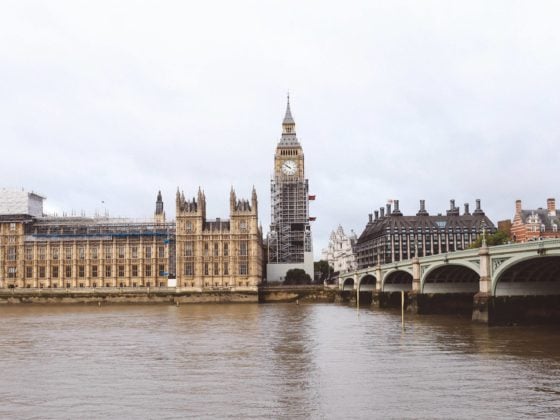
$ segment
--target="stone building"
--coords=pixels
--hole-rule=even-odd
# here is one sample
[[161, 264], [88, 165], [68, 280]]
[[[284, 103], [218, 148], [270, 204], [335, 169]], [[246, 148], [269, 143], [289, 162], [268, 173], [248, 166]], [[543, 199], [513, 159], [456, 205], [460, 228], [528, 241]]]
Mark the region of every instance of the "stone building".
[[511, 239], [515, 242], [525, 242], [531, 240], [551, 238], [556, 238], [560, 237], [559, 231], [560, 223], [560, 211], [556, 209], [555, 199], [550, 197], [547, 201], [547, 208], [527, 209], [522, 209], [522, 204], [521, 200], [517, 200], [515, 204], [515, 213], [511, 228]]
[[267, 281], [283, 281], [288, 270], [297, 268], [302, 269], [313, 278], [314, 273], [313, 265], [312, 239], [309, 212], [309, 200], [315, 197], [309, 195], [308, 181], [305, 177], [303, 149], [296, 136], [295, 123], [291, 113], [289, 98], [288, 99], [286, 111], [282, 124], [282, 133], [281, 138], [277, 145], [274, 160], [274, 172], [271, 182], [271, 219], [270, 232], [267, 239]]
[[230, 220], [206, 220], [206, 195], [199, 189], [196, 199], [186, 200], [184, 194], [177, 192], [176, 203], [176, 212], [177, 280], [178, 286], [196, 288], [256, 288], [262, 280], [263, 262], [262, 232], [258, 222], [258, 205], [256, 192], [253, 187], [251, 200], [238, 200], [233, 188], [230, 193]]
[[346, 235], [341, 225], [339, 225], [337, 229], [331, 233], [327, 247], [322, 250], [322, 259], [328, 262], [329, 265], [335, 273], [342, 273], [355, 270], [357, 269], [357, 262], [355, 252], [355, 248], [357, 241], [357, 236], [352, 230], [350, 235]]
[[[229, 241], [233, 257], [227, 275], [222, 272], [220, 279], [223, 286], [243, 285], [256, 286], [262, 276], [262, 255], [260, 230], [256, 235], [256, 193], [250, 206], [247, 202], [238, 202], [232, 218], [236, 235], [229, 235], [225, 228], [231, 222], [206, 222], [204, 215], [205, 202], [199, 198], [203, 212], [191, 215], [184, 211], [180, 214], [181, 228], [177, 236], [175, 222], [166, 222], [161, 193], [157, 196], [154, 219], [142, 222], [120, 218], [96, 217], [56, 217], [43, 215], [43, 197], [33, 193], [8, 191], [2, 190], [0, 194], [0, 288], [15, 287], [61, 288], [86, 287], [163, 287], [170, 285], [169, 279], [175, 279], [179, 266], [182, 270], [178, 286], [201, 288], [218, 283], [212, 271], [205, 272], [205, 262], [211, 262], [210, 270], [214, 270], [215, 259], [207, 260], [205, 250], [222, 240]], [[192, 276], [184, 276], [184, 259], [186, 243], [191, 244], [197, 258]], [[176, 259], [176, 236], [180, 239], [181, 260]], [[188, 226], [187, 219], [200, 230], [189, 232], [184, 230]], [[247, 247], [247, 256], [237, 256], [236, 252], [245, 253], [243, 246]], [[249, 230], [243, 231], [243, 222], [250, 226]], [[226, 245], [218, 244], [220, 250], [227, 249]], [[219, 223], [224, 224], [216, 234]]]
[[379, 263], [384, 264], [409, 259], [415, 256], [419, 257], [442, 253], [457, 251], [465, 249], [484, 231], [488, 234], [494, 233], [496, 229], [480, 207], [480, 200], [476, 200], [476, 208], [471, 215], [468, 204], [465, 204], [463, 215], [455, 204], [455, 200], [450, 200], [450, 209], [444, 214], [430, 215], [426, 209], [424, 200], [420, 200], [420, 207], [415, 216], [404, 216], [399, 209], [399, 200], [394, 200], [394, 211], [390, 204], [369, 215], [369, 220], [364, 230], [358, 239], [356, 249], [358, 268], [373, 266]]

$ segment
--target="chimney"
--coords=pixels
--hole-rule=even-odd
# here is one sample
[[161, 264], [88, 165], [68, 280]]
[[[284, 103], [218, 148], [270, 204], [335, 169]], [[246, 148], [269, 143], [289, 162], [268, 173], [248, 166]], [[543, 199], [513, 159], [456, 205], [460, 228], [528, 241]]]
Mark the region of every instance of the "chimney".
[[400, 216], [402, 214], [399, 209], [399, 200], [394, 200], [394, 209], [392, 214]]
[[380, 207], [380, 218], [383, 218], [384, 216], [384, 208], [382, 207]]
[[455, 210], [455, 201], [456, 200], [452, 199], [450, 201], [450, 209], [451, 211]]
[[551, 216], [555, 216], [556, 214], [555, 198], [548, 198], [547, 201], [547, 205], [548, 215]]
[[481, 208], [481, 201], [480, 199], [476, 199], [476, 208], [473, 214], [478, 215], [484, 215], [484, 213], [482, 209]]
[[388, 217], [391, 213], [391, 204], [387, 204], [386, 207], [386, 213]]
[[415, 215], [420, 216], [427, 216], [428, 214], [428, 213], [425, 208], [425, 200], [421, 199], [423, 200], [420, 200], [420, 208], [417, 214]]
[[373, 216], [371, 213], [367, 216], [369, 216], [369, 223], [372, 223], [373, 221]]
[[464, 203], [464, 214], [466, 215], [470, 215], [469, 208], [469, 203]]
[[379, 216], [379, 212], [377, 209], [375, 212], [374, 210], [375, 220], [378, 220]]
[[520, 200], [516, 200], [515, 205], [515, 210], [516, 214], [521, 212], [522, 210], [522, 201]]

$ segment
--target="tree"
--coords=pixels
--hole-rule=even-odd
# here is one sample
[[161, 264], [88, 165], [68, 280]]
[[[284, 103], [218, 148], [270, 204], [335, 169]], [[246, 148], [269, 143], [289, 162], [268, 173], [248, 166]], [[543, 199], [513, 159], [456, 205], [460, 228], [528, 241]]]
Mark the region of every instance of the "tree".
[[288, 285], [310, 284], [312, 281], [311, 277], [302, 269], [291, 269], [287, 271], [285, 280], [283, 284]]
[[329, 279], [332, 273], [333, 273], [333, 269], [328, 263], [326, 260], [322, 260], [314, 262], [314, 271], [315, 273], [319, 273], [318, 281], [323, 282], [328, 279]]
[[[491, 246], [507, 244], [510, 240], [510, 236], [509, 233], [503, 230], [499, 230], [496, 233], [486, 236], [486, 242], [488, 246]], [[481, 234], [468, 248], [480, 248], [482, 245], [482, 236]]]

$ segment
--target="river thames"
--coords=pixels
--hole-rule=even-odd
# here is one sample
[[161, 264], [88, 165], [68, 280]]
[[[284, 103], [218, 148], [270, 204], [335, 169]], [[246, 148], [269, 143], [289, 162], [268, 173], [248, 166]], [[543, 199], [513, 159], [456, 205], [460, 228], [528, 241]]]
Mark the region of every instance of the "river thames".
[[354, 307], [332, 304], [214, 305], [172, 306], [43, 306], [25, 305], [0, 307], [0, 419], [107, 418], [329, 418], [338, 419], [397, 418], [558, 418], [560, 414], [560, 327], [488, 327], [471, 323], [468, 319], [440, 316], [408, 316], [406, 330], [402, 332], [399, 312], [368, 308], [357, 311]]

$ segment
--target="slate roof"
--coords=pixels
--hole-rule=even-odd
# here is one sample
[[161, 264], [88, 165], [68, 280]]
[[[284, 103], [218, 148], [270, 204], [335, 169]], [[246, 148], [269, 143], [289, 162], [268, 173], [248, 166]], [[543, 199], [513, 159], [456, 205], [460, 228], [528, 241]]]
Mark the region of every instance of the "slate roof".
[[545, 230], [552, 230], [552, 225], [553, 223], [560, 227], [560, 210], [555, 210], [555, 213], [553, 215], [549, 215], [549, 211], [546, 209], [540, 208], [535, 210], [522, 210], [520, 214], [523, 223], [526, 224], [529, 222], [529, 217], [534, 215], [538, 216], [541, 224], [545, 225]]
[[368, 223], [358, 239], [358, 245], [368, 241], [386, 235], [386, 228], [390, 228], [393, 232], [405, 230], [407, 233], [411, 231], [416, 232], [420, 229], [425, 233], [428, 231], [441, 231], [448, 232], [453, 229], [472, 230], [481, 231], [484, 224], [489, 233], [495, 229], [494, 225], [488, 217], [483, 213], [479, 214], [459, 215], [440, 215], [432, 216], [428, 215], [412, 216], [405, 216], [394, 214], [380, 218]]

